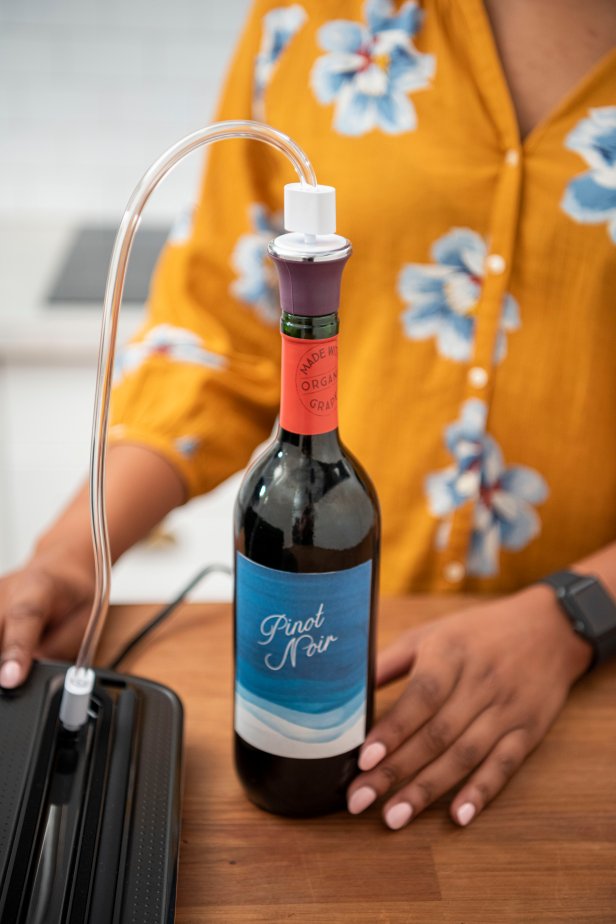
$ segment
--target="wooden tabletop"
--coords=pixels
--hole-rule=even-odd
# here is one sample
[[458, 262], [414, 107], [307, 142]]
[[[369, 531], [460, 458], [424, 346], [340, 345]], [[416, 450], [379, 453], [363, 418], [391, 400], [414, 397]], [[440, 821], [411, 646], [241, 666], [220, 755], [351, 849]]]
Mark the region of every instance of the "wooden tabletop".
[[[176, 924], [280, 922], [305, 922], [359, 924], [487, 924], [547, 922], [616, 923], [616, 669], [608, 665], [577, 684], [565, 709], [538, 750], [533, 753], [505, 790], [468, 829], [459, 829], [448, 819], [446, 799], [440, 801], [400, 832], [387, 831], [375, 806], [356, 818], [343, 813], [315, 820], [291, 820], [268, 815], [248, 802], [234, 774], [232, 758], [232, 718], [231, 607], [224, 604], [186, 605], [126, 660], [123, 670], [162, 682], [177, 692], [185, 705], [185, 763], [183, 820]], [[383, 601], [378, 632], [381, 646], [407, 626], [454, 610], [462, 602], [452, 597]], [[102, 664], [156, 607], [126, 607], [113, 610], [99, 651]], [[400, 683], [378, 693], [379, 713], [400, 693]]]

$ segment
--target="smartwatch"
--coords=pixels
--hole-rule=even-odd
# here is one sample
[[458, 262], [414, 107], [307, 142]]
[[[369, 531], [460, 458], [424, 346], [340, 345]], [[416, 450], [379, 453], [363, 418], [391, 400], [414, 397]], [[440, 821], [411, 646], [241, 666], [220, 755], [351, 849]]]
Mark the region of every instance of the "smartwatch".
[[616, 656], [616, 602], [598, 579], [591, 575], [582, 575], [567, 570], [556, 572], [541, 579], [540, 583], [545, 583], [554, 589], [560, 605], [576, 632], [592, 645], [594, 655], [589, 670]]

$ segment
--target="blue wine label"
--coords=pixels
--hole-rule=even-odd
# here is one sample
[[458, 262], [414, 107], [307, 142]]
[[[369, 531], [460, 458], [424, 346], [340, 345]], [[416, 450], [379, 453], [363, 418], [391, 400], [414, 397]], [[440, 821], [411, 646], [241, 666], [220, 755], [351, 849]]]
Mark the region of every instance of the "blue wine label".
[[371, 561], [343, 571], [324, 573], [288, 573], [262, 566], [236, 553], [236, 645], [235, 730], [246, 742], [263, 751], [283, 757], [322, 758], [342, 754], [360, 745], [365, 738], [371, 580]]

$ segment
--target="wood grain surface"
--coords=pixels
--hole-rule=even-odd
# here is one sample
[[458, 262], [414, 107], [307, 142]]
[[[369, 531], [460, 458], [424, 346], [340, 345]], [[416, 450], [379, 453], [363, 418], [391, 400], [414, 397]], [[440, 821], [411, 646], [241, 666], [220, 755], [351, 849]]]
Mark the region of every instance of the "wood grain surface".
[[[399, 833], [386, 830], [375, 806], [358, 818], [340, 813], [316, 820], [290, 820], [268, 815], [248, 802], [235, 776], [232, 759], [232, 712], [231, 607], [224, 604], [186, 605], [126, 660], [123, 670], [165, 683], [178, 693], [185, 706], [185, 753], [183, 819], [176, 924], [283, 922], [371, 924], [486, 924], [552, 922], [586, 922], [616, 924], [616, 665], [608, 665], [578, 683], [551, 732], [494, 803], [466, 829], [457, 828], [448, 817], [444, 798]], [[384, 601], [381, 606], [379, 636], [381, 646], [408, 626], [462, 607], [461, 598], [425, 598]], [[105, 663], [125, 639], [155, 611], [155, 607], [125, 607], [113, 609], [100, 649], [99, 663]], [[400, 693], [400, 683], [378, 692], [378, 713]]]

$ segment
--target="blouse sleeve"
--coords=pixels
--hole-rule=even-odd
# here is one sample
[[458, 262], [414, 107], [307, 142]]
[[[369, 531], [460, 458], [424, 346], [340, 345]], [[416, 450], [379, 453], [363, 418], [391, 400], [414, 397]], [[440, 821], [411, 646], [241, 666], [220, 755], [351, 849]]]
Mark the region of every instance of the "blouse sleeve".
[[[136, 338], [117, 355], [109, 442], [141, 444], [163, 455], [182, 475], [189, 497], [205, 493], [245, 465], [255, 447], [269, 435], [277, 413], [280, 371], [277, 296], [272, 267], [266, 255], [266, 242], [280, 232], [283, 184], [294, 179], [292, 168], [278, 152], [258, 142], [232, 139], [210, 147], [200, 197], [187, 235], [173, 231], [160, 259], [151, 285], [146, 322]], [[269, 43], [263, 35], [269, 4], [260, 2], [254, 4], [231, 65], [216, 119], [250, 118], [254, 112], [255, 79]]]

